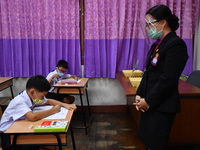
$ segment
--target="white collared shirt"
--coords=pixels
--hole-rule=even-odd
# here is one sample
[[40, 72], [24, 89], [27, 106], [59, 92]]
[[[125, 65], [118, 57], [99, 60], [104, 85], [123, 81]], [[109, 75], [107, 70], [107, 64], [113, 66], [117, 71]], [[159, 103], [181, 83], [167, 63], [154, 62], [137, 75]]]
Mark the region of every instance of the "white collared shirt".
[[[13, 99], [11, 100], [8, 106], [4, 112], [0, 122], [0, 132], [4, 132], [16, 121], [22, 119], [28, 119], [25, 116], [26, 113], [33, 110], [31, 109], [36, 105], [34, 104], [33, 104], [26, 91], [26, 90], [24, 91]], [[47, 101], [46, 97], [43, 102], [44, 103], [38, 104], [40, 105], [45, 104]]]
[[[69, 78], [72, 76], [69, 74], [65, 74], [61, 77], [57, 78], [56, 77], [52, 79], [51, 84], [50, 82], [51, 88], [49, 91], [50, 92], [54, 92], [55, 94], [55, 88], [53, 86], [59, 81], [65, 78]], [[49, 80], [53, 75], [57, 74], [57, 70], [55, 70], [51, 72], [47, 75], [46, 79], [49, 81]]]

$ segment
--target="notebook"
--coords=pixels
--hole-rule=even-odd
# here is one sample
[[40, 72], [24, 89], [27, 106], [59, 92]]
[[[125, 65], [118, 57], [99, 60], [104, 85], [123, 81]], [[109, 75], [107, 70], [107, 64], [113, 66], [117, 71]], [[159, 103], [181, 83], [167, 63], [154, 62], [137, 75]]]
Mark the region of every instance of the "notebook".
[[[62, 106], [60, 112], [53, 114], [45, 118], [42, 119], [53, 119], [51, 120], [56, 119], [65, 119], [67, 115], [68, 111], [69, 110], [63, 107]], [[35, 113], [40, 111], [44, 111], [52, 108], [54, 106], [48, 105], [46, 106], [38, 106], [33, 109], [34, 114]]]

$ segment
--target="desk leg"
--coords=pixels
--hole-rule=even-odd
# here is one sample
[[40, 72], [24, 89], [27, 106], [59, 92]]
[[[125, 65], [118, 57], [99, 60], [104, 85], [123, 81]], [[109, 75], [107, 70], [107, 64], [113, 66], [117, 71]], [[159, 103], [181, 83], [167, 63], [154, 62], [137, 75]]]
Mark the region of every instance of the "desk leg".
[[59, 135], [55, 134], [52, 135], [56, 136], [58, 144], [58, 146], [59, 150], [62, 150], [62, 146], [61, 141]]
[[[87, 135], [87, 129], [88, 127], [86, 123], [86, 118], [84, 110], [83, 101], [82, 96], [81, 89], [76, 87], [79, 91], [80, 98], [81, 104], [82, 113], [83, 117], [84, 127], [74, 127], [77, 128], [84, 128]], [[59, 90], [62, 88], [59, 87], [57, 91], [57, 94], [59, 94]], [[88, 95], [87, 94], [87, 97], [88, 107], [89, 105]], [[91, 115], [90, 107], [89, 107], [90, 115]], [[90, 117], [90, 118], [91, 118], [92, 117]]]
[[89, 115], [91, 118], [91, 113], [89, 101], [88, 96], [87, 88], [85, 89], [86, 93], [86, 97], [88, 106]]
[[16, 144], [16, 142], [18, 135], [14, 135], [13, 139], [12, 148], [10, 149], [15, 150]]
[[10, 87], [12, 98], [14, 98], [12, 87], [11, 85]]
[[83, 119], [85, 128], [86, 135], [87, 134], [87, 130], [86, 119], [84, 109], [82, 97], [81, 90], [82, 89], [78, 88], [80, 97], [81, 105], [83, 117], [84, 121]]
[[76, 147], [74, 137], [73, 128], [71, 124], [70, 126], [71, 138], [72, 138], [73, 150], [76, 150]]

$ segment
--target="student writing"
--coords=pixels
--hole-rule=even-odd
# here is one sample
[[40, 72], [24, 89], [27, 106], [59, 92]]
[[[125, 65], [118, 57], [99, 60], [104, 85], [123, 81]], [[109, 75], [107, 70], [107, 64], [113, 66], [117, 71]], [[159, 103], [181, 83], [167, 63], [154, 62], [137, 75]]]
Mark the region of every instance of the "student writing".
[[51, 86], [51, 88], [48, 93], [46, 97], [49, 98], [55, 99], [59, 101], [66, 102], [64, 103], [72, 104], [74, 101], [74, 97], [66, 94], [59, 94], [55, 93], [54, 87], [53, 87], [57, 82], [62, 80], [63, 79], [67, 78], [71, 78], [71, 77], [75, 79], [76, 80], [78, 79], [76, 75], [66, 74], [64, 73], [67, 71], [68, 67], [68, 62], [67, 62], [64, 60], [60, 60], [57, 64], [57, 65], [54, 71], [49, 73], [46, 78], [49, 82]]
[[[50, 99], [46, 99], [45, 96], [48, 92], [50, 88], [50, 85], [46, 78], [40, 75], [38, 75], [30, 78], [27, 82], [26, 86], [26, 90], [24, 91], [13, 99], [9, 104], [2, 116], [0, 124], [0, 132], [2, 132], [1, 142], [3, 150], [7, 150], [11, 149], [10, 136], [8, 135], [3, 134], [15, 121], [23, 119], [27, 119], [30, 121], [36, 121], [46, 117], [52, 114], [56, 113], [60, 111], [60, 107], [64, 107], [68, 109], [69, 110], [76, 109], [76, 108], [75, 104], [68, 104], [60, 102], [56, 100]], [[44, 111], [33, 113], [32, 110], [35, 106], [41, 105], [45, 105], [43, 104], [56, 105], [51, 108], [51, 109]]]

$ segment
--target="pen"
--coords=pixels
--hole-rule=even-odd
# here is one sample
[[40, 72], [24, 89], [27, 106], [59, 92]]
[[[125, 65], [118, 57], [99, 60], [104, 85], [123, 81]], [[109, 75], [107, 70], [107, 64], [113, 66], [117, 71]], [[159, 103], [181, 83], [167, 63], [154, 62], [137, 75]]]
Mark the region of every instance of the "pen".
[[54, 106], [55, 106], [55, 104], [51, 102], [49, 103]]

